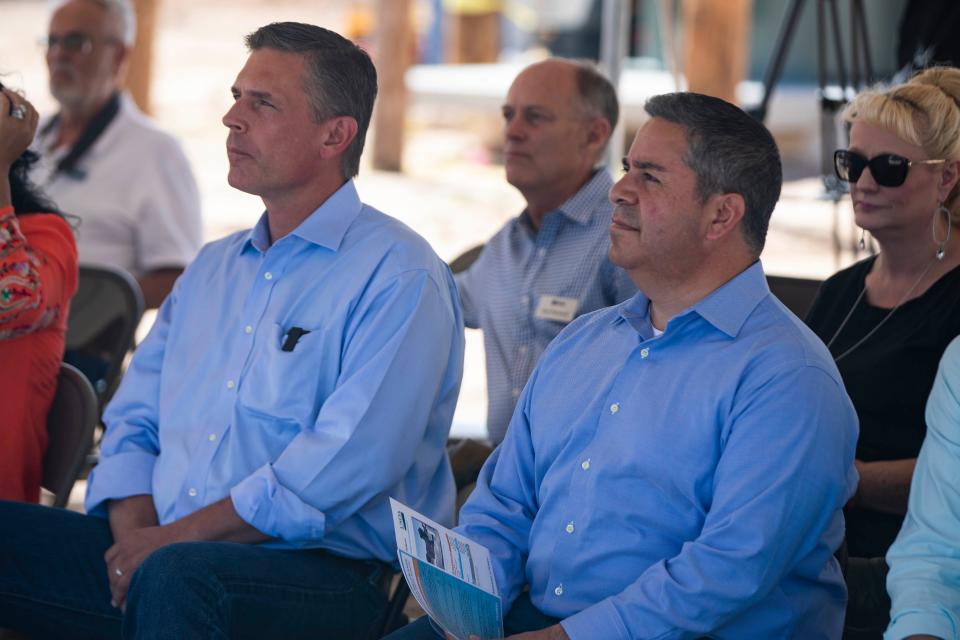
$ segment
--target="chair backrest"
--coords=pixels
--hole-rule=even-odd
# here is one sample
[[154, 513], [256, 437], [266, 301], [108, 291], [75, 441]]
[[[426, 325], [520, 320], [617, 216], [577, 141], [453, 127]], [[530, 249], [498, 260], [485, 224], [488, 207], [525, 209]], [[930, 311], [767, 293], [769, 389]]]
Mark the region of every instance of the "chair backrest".
[[71, 302], [67, 328], [65, 361], [75, 366], [83, 372], [93, 385], [102, 409], [119, 383], [124, 358], [134, 344], [135, 333], [144, 310], [143, 296], [137, 281], [124, 270], [109, 266], [82, 264], [79, 269], [78, 289]]
[[94, 430], [98, 420], [98, 399], [91, 384], [84, 374], [69, 364], [61, 363], [57, 388], [47, 419], [48, 443], [43, 463], [43, 486], [53, 493], [55, 507], [66, 507], [72, 487], [92, 446]]
[[822, 283], [820, 280], [768, 275], [767, 279], [768, 285], [772, 293], [789, 309], [802, 321], [811, 307]]
[[449, 267], [454, 274], [467, 270], [479, 256], [484, 247], [484, 244], [480, 244], [469, 249], [457, 257], [449, 263]]

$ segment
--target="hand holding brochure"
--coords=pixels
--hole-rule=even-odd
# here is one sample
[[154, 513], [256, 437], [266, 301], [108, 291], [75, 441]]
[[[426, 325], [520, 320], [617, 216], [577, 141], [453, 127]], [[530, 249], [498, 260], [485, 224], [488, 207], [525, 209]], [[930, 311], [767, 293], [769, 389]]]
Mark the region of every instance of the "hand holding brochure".
[[422, 608], [443, 630], [459, 640], [465, 640], [473, 634], [484, 640], [503, 637], [501, 604], [488, 552], [486, 548], [455, 533], [391, 498], [390, 502], [393, 515], [400, 564], [410, 590]]

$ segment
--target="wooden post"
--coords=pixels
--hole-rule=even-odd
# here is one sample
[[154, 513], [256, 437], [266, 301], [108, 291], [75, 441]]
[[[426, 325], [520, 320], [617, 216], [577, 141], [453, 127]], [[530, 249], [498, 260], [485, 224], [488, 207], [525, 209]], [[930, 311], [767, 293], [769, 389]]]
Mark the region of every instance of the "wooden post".
[[683, 0], [682, 17], [684, 60], [683, 64], [688, 90], [718, 97], [736, 103], [736, 87], [744, 77], [749, 46], [752, 0]]
[[151, 105], [150, 94], [153, 65], [153, 46], [155, 38], [157, 6], [160, 0], [132, 0], [137, 19], [137, 28], [136, 41], [130, 56], [126, 76], [125, 85], [140, 109], [147, 113], [151, 113]]
[[500, 0], [444, 0], [445, 16], [447, 28], [446, 47], [446, 62], [454, 64], [489, 63], [496, 62], [499, 54], [500, 10]]
[[413, 32], [411, 22], [411, 0], [378, 0], [378, 12], [376, 60], [379, 80], [379, 89], [373, 124], [373, 153], [372, 164], [375, 169], [390, 171], [401, 171], [407, 96], [405, 74], [410, 64], [413, 44]]

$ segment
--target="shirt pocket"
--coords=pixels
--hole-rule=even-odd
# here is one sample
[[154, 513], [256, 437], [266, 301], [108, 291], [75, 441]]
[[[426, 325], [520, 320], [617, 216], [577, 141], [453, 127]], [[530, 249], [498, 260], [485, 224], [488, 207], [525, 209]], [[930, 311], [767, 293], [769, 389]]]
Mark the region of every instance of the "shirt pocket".
[[292, 420], [304, 425], [312, 422], [322, 402], [318, 390], [321, 368], [320, 350], [322, 346], [322, 336], [320, 331], [310, 331], [300, 336], [292, 350], [285, 352], [282, 348], [290, 327], [286, 328], [277, 323], [271, 323], [257, 339], [248, 365], [241, 379], [238, 394], [240, 405], [262, 415], [274, 416], [281, 420]]

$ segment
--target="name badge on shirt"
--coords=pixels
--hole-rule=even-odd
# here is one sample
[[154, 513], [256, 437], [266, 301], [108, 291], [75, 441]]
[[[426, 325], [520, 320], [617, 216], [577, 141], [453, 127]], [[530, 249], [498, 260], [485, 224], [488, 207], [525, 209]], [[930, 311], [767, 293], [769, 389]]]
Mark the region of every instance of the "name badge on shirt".
[[550, 320], [568, 323], [574, 319], [577, 310], [579, 306], [579, 300], [575, 298], [546, 295], [542, 295], [539, 299], [537, 307], [535, 311], [535, 318], [543, 320]]

